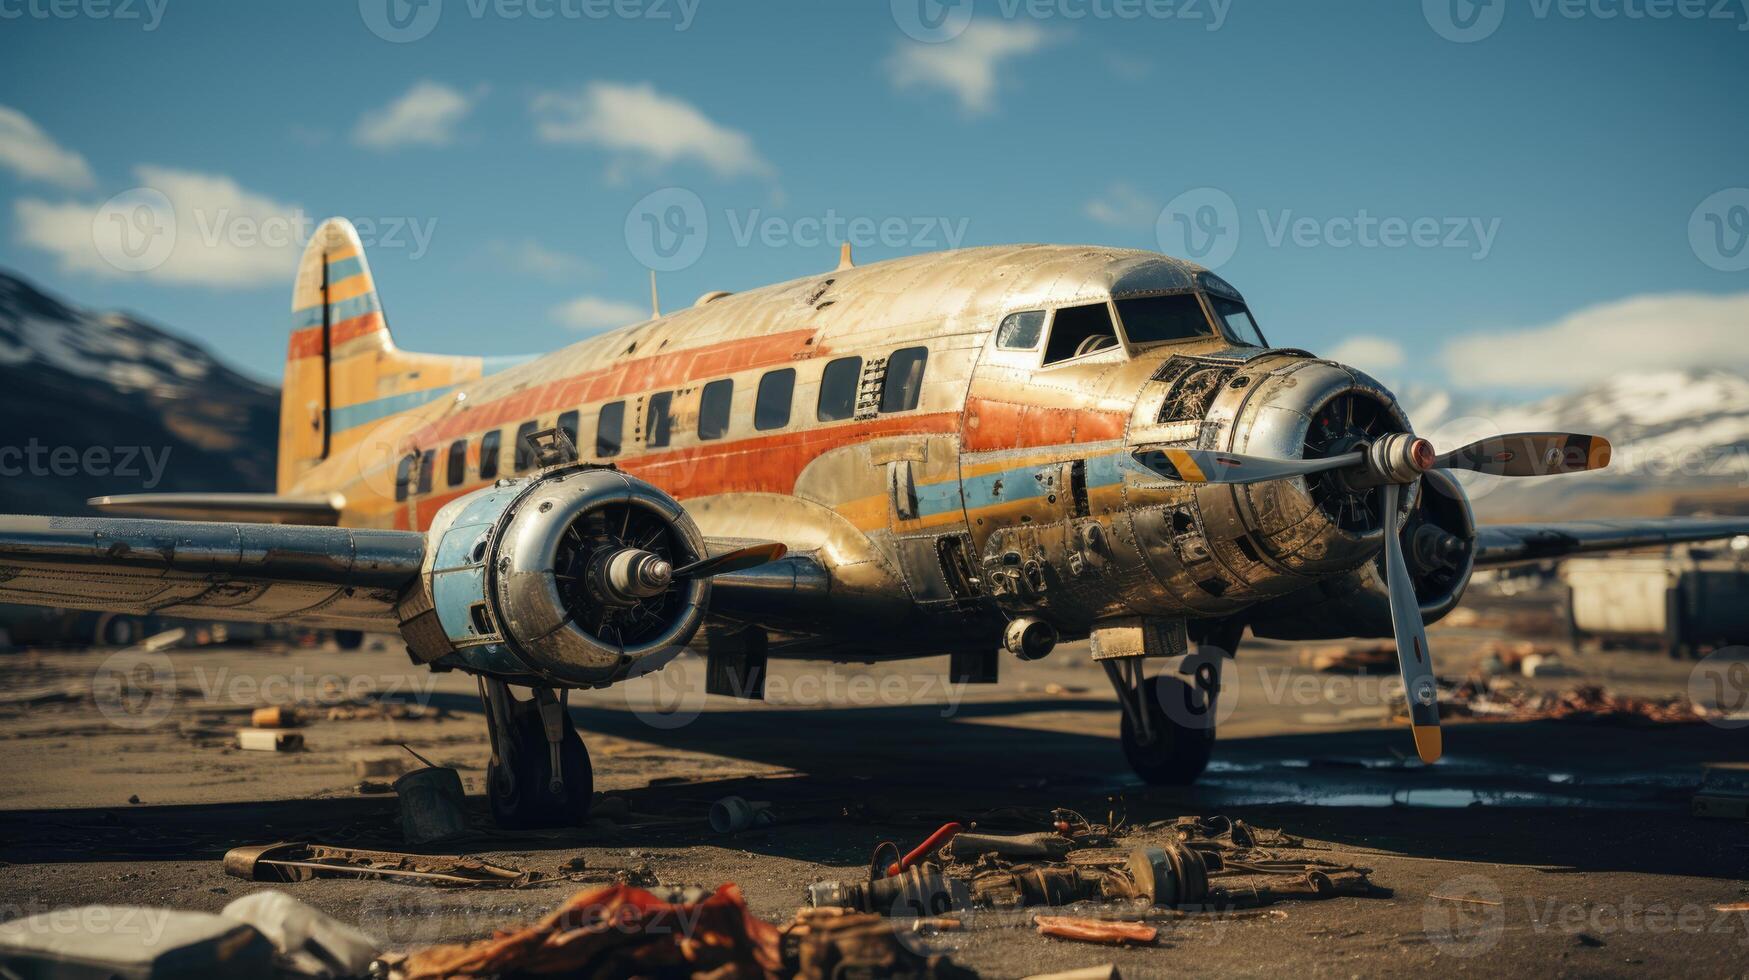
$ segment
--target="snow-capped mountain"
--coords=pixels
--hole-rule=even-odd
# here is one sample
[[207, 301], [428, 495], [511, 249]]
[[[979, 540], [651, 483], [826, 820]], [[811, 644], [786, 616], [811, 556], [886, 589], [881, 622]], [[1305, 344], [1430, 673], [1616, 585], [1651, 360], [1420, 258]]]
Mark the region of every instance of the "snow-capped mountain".
[[[1512, 480], [1465, 477], [1478, 510], [1485, 514], [1548, 512], [1571, 517], [1582, 499], [1595, 506], [1597, 495], [1659, 494], [1670, 507], [1743, 509], [1749, 506], [1749, 378], [1720, 368], [1683, 371], [1662, 370], [1625, 374], [1599, 385], [1521, 405], [1494, 403], [1427, 387], [1405, 386], [1399, 392], [1416, 430], [1444, 450], [1493, 433], [1520, 431], [1572, 431], [1609, 437], [1615, 450], [1607, 470], [1575, 476]], [[1673, 496], [1701, 494], [1685, 501]]]
[[127, 314], [86, 311], [43, 293], [25, 280], [0, 272], [0, 513], [87, 514], [86, 498], [111, 493], [196, 491], [269, 491], [273, 488], [277, 438], [277, 392], [230, 369], [197, 345]]

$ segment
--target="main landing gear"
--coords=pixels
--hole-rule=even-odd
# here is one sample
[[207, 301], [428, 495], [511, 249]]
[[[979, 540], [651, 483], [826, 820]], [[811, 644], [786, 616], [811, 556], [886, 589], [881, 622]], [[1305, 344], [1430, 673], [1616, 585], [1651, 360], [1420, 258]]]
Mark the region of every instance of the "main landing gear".
[[577, 826], [585, 820], [593, 799], [593, 772], [587, 750], [567, 715], [566, 692], [537, 687], [528, 701], [515, 698], [505, 682], [481, 676], [480, 687], [493, 750], [487, 776], [488, 795], [495, 822], [503, 829], [520, 829]]
[[1122, 711], [1121, 736], [1123, 752], [1132, 769], [1146, 782], [1156, 785], [1188, 785], [1195, 782], [1209, 763], [1216, 736], [1216, 709], [1220, 687], [1222, 651], [1200, 643], [1195, 651], [1177, 660], [1177, 667], [1152, 678], [1144, 675], [1144, 657], [1129, 657], [1101, 661], [1118, 697]]

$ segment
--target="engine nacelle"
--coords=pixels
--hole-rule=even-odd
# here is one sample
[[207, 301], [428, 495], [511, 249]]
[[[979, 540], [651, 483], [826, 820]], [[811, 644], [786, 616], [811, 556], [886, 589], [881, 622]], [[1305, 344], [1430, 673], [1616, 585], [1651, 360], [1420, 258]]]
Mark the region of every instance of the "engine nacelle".
[[685, 648], [703, 622], [711, 591], [708, 577], [675, 578], [674, 570], [707, 557], [704, 537], [678, 502], [650, 484], [610, 468], [576, 465], [546, 470], [531, 477], [504, 480], [449, 503], [433, 518], [421, 580], [424, 592], [403, 602], [403, 631], [415, 660], [493, 675], [512, 682], [575, 687], [601, 687], [662, 666]]
[[[1461, 600], [1474, 568], [1476, 531], [1473, 513], [1459, 482], [1445, 470], [1430, 470], [1420, 477], [1421, 490], [1402, 530], [1405, 554], [1425, 623], [1431, 624], [1447, 615]], [[1246, 616], [1256, 637], [1287, 640], [1333, 639], [1353, 637], [1386, 638], [1393, 636], [1388, 590], [1384, 578], [1381, 558], [1290, 595], [1260, 603]]]

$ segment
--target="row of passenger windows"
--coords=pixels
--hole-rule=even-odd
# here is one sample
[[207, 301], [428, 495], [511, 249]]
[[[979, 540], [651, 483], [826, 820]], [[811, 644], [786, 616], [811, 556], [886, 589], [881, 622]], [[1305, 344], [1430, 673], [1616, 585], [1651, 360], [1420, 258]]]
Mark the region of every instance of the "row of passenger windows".
[[[896, 350], [888, 359], [880, 393], [879, 412], [886, 413], [910, 411], [919, 406], [928, 349], [920, 346]], [[854, 417], [863, 369], [862, 357], [848, 356], [828, 361], [822, 374], [815, 411], [816, 420], [829, 423]], [[754, 429], [765, 432], [790, 424], [797, 373], [793, 367], [765, 372], [758, 382], [753, 415]], [[706, 441], [724, 438], [729, 430], [734, 387], [731, 378], [707, 382], [699, 393], [696, 435]], [[646, 402], [644, 444], [648, 448], [669, 447], [675, 433], [674, 390], [651, 394]], [[396, 474], [396, 501], [404, 501], [409, 495], [430, 493], [435, 478], [436, 449], [403, 457]], [[622, 400], [602, 405], [597, 418], [595, 457], [612, 458], [622, 451], [627, 404]], [[484, 481], [498, 478], [501, 450], [500, 429], [483, 434], [479, 446], [479, 479]], [[458, 438], [447, 449], [444, 474], [450, 487], [466, 482], [468, 440]], [[525, 438], [539, 429], [537, 421], [527, 421], [516, 429], [513, 466], [518, 473], [532, 469], [536, 461]], [[579, 433], [579, 412], [572, 410], [559, 414], [557, 424], [576, 445]]]

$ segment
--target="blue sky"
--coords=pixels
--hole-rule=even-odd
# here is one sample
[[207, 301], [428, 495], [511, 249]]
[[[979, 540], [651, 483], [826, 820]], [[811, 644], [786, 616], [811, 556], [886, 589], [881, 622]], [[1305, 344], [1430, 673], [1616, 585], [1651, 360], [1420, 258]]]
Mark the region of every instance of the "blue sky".
[[[862, 262], [961, 244], [1081, 242], [1160, 249], [1187, 223], [1253, 305], [1273, 343], [1344, 355], [1391, 378], [1529, 396], [1644, 366], [1749, 366], [1749, 110], [1749, 19], [1738, 0], [1448, 0], [1321, 3], [1251, 0], [866, 0], [616, 0], [334, 0], [0, 0], [0, 263], [86, 306], [130, 309], [196, 338], [254, 375], [278, 379], [297, 247], [282, 232], [336, 213], [376, 227], [364, 236], [391, 326], [404, 349], [506, 355], [553, 349], [647, 308], [647, 263], [660, 264], [664, 304], [677, 307], [709, 289], [742, 289], [831, 268], [848, 233]], [[149, 268], [118, 268], [103, 247], [105, 202], [142, 186], [162, 195], [177, 216], [175, 248]], [[677, 259], [652, 254], [642, 213], [696, 230]]]

